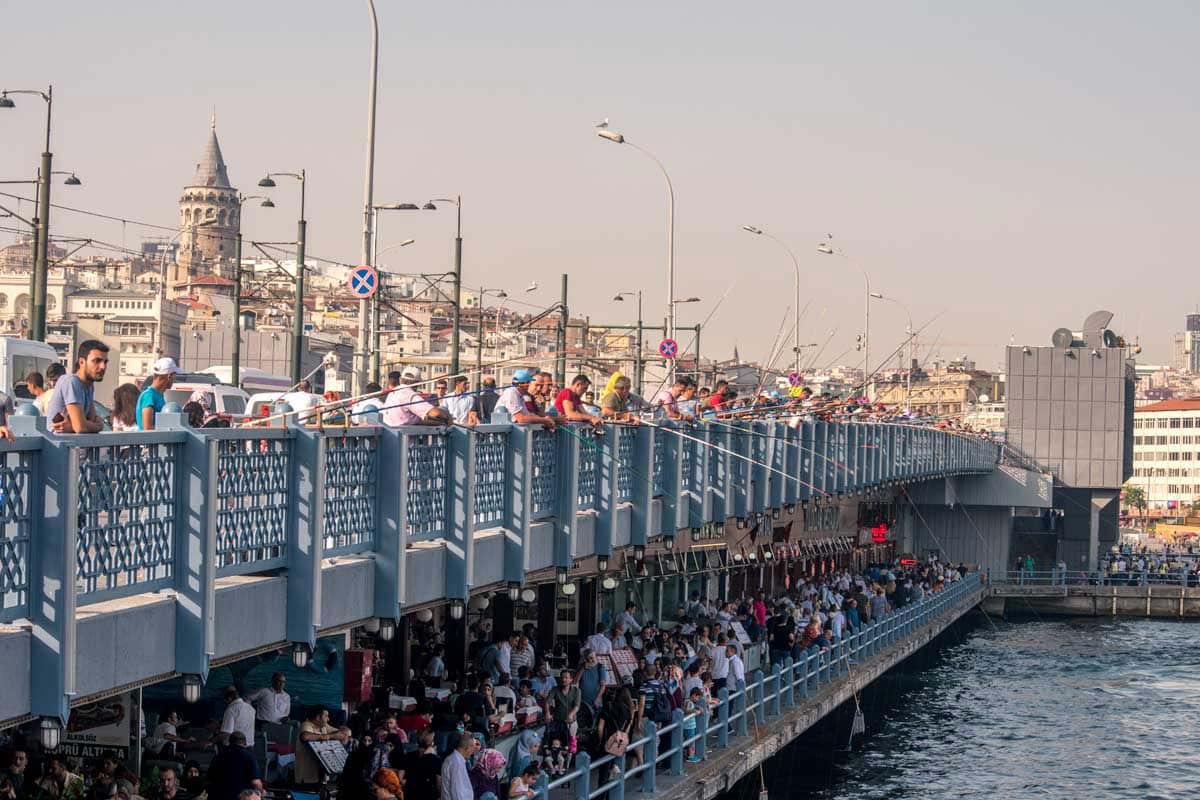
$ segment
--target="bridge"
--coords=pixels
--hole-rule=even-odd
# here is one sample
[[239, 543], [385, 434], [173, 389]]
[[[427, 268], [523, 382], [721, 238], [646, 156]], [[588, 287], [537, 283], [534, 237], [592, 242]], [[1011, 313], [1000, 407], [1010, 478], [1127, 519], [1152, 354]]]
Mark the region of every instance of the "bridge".
[[[46, 432], [44, 418], [19, 413], [9, 421], [17, 439], [0, 448], [0, 673], [10, 677], [0, 697], [0, 727], [41, 717], [44, 724], [64, 724], [71, 706], [180, 675], [203, 682], [211, 667], [272, 648], [312, 649], [318, 636], [379, 620], [389, 625], [418, 609], [446, 605], [457, 620], [471, 597], [505, 592], [514, 600], [523, 588], [611, 574], [655, 556], [674, 553], [683, 570], [713, 567], [714, 557], [696, 547], [700, 540], [859, 498], [886, 498], [910, 483], [933, 486], [989, 477], [997, 467], [997, 447], [983, 440], [926, 427], [877, 423], [764, 420], [604, 427], [602, 434], [570, 425], [556, 431], [505, 423], [466, 428], [307, 427], [293, 423], [278, 428], [191, 429], [179, 414], [164, 413], [155, 432], [61, 436]], [[729, 571], [791, 555], [768, 544], [724, 548], [715, 563]]]

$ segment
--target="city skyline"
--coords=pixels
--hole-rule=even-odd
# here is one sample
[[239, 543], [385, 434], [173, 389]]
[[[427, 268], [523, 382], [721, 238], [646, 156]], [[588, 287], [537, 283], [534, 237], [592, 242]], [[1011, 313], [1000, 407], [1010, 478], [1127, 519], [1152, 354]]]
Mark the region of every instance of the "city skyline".
[[[740, 230], [758, 224], [784, 241], [799, 255], [807, 313], [801, 338], [817, 342], [839, 329], [822, 360], [855, 364], [854, 339], [861, 331], [864, 267], [876, 290], [907, 305], [921, 334], [922, 358], [969, 356], [992, 369], [1008, 342], [1046, 344], [1052, 331], [1099, 307], [1113, 310], [1115, 330], [1142, 343], [1144, 362], [1168, 363], [1173, 335], [1197, 302], [1188, 295], [1186, 188], [1196, 168], [1185, 156], [1200, 126], [1195, 113], [1181, 104], [1198, 14], [1184, 4], [1161, 5], [1141, 16], [1069, 2], [1037, 13], [975, 5], [939, 15], [901, 8], [876, 9], [868, 22], [840, 10], [766, 5], [752, 17], [733, 17], [715, 4], [681, 18], [674, 3], [639, 11], [635, 27], [620, 3], [582, 13], [543, 3], [505, 10], [479, 5], [454, 18], [435, 8], [380, 8], [381, 74], [375, 202], [416, 202], [461, 193], [464, 205], [464, 285], [487, 281], [511, 290], [537, 279], [542, 306], [556, 301], [559, 272], [571, 273], [571, 311], [597, 322], [629, 322], [633, 307], [610, 302], [614, 292], [645, 288], [648, 321], [665, 313], [666, 198], [652, 162], [596, 138], [592, 125], [602, 119], [662, 160], [676, 185], [678, 294], [706, 301], [680, 310], [679, 326], [694, 324], [725, 296], [704, 335], [705, 353], [764, 360], [793, 295], [791, 263], [783, 251]], [[54, 188], [54, 202], [169, 226], [207, 134], [213, 106], [233, 185], [248, 193], [267, 171], [309, 170], [309, 250], [314, 257], [356, 262], [359, 250], [369, 27], [365, 9], [294, 3], [283, 23], [277, 9], [216, 2], [202, 20], [175, 8], [135, 4], [117, 16], [77, 2], [9, 10], [13, 30], [55, 29], [55, 58], [39, 60], [31, 38], [11, 41], [1, 88], [55, 87], [54, 168], [76, 171], [85, 183], [79, 189]], [[441, 211], [382, 218], [380, 249], [410, 236], [418, 241], [387, 265], [402, 271], [439, 271], [452, 263], [453, 218]], [[0, 180], [32, 177], [41, 148], [42, 109], [37, 98], [17, 98], [19, 106], [0, 115]], [[873, 303], [872, 367], [899, 345], [908, 319], [901, 307]], [[248, 235], [276, 242], [292, 238], [296, 208], [291, 192], [275, 191], [277, 210], [247, 220]], [[55, 235], [93, 235], [133, 246], [147, 231], [55, 212]], [[821, 256], [814, 248], [829, 232], [850, 261]], [[1165, 304], [1163, 286], [1181, 285]], [[1031, 287], [1048, 302], [1029, 303]]]

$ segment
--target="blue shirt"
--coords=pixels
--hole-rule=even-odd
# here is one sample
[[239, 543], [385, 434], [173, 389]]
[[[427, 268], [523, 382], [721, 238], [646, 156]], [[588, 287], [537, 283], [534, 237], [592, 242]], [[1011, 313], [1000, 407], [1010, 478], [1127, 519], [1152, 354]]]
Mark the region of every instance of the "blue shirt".
[[135, 415], [137, 426], [139, 430], [144, 430], [143, 419], [143, 409], [149, 407], [153, 409], [155, 415], [161, 411], [165, 405], [165, 397], [151, 384], [139, 395]]
[[46, 408], [46, 417], [51, 421], [61, 413], [65, 418], [67, 405], [74, 404], [79, 405], [86, 419], [93, 409], [94, 387], [88, 386], [73, 373], [61, 376], [56, 383]]
[[606, 668], [602, 664], [598, 663], [593, 667], [582, 670], [579, 677], [579, 685], [584, 703], [590, 705], [594, 705], [601, 683], [607, 680]]

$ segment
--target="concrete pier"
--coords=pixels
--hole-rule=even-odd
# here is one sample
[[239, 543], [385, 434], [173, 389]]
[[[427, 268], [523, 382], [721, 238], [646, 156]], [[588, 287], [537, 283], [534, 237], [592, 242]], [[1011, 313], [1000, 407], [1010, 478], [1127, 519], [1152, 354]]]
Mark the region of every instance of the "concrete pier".
[[1031, 586], [998, 585], [991, 587], [983, 608], [989, 613], [1007, 616], [1040, 615], [1102, 617], [1136, 617], [1147, 618], [1200, 619], [1200, 588], [1186, 588], [1177, 585], [1149, 584], [1138, 586], [1105, 585]]

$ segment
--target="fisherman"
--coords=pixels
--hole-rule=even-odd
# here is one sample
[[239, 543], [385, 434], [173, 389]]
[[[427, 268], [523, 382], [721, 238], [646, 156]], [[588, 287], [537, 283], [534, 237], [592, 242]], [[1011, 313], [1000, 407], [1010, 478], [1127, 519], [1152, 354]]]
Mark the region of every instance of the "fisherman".
[[415, 367], [408, 367], [403, 370], [400, 377], [400, 387], [395, 391], [389, 393], [385, 402], [382, 415], [384, 423], [392, 427], [408, 425], [444, 425], [453, 422], [448, 410], [433, 405], [420, 395], [415, 388], [421, 381], [421, 371]]
[[541, 424], [548, 430], [554, 430], [557, 421], [553, 418], [542, 414], [535, 398], [530, 392], [530, 385], [534, 379], [533, 371], [525, 368], [519, 368], [513, 372], [512, 385], [501, 393], [497, 406], [506, 409], [512, 421], [521, 424]]

